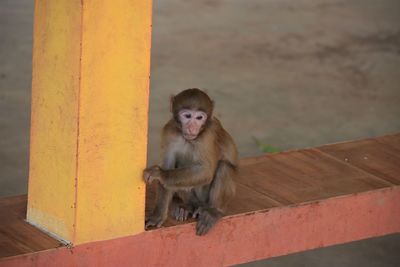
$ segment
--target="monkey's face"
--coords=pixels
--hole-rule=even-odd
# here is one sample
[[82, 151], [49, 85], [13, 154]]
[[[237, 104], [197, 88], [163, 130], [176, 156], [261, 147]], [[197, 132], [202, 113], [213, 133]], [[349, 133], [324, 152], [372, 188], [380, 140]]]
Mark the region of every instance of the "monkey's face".
[[207, 120], [207, 115], [205, 112], [197, 110], [186, 109], [182, 109], [178, 114], [179, 116], [179, 120], [181, 124], [183, 137], [187, 140], [195, 140], [203, 128], [204, 125]]

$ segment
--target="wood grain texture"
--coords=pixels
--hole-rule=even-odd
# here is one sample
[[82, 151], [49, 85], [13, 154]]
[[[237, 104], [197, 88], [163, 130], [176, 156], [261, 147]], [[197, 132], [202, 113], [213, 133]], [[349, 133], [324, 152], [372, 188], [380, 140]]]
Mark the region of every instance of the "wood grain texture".
[[393, 149], [398, 149], [400, 154], [400, 134], [392, 134], [390, 135], [383, 136], [381, 137], [375, 138], [375, 140], [392, 148]]
[[29, 224], [25, 222], [27, 199], [26, 195], [20, 195], [22, 196], [9, 197], [0, 199], [0, 258], [29, 253], [58, 247], [62, 245], [61, 243]]
[[306, 150], [293, 151], [275, 154], [244, 160], [240, 172], [240, 179], [238, 182], [247, 186], [260, 193], [264, 194], [277, 201], [283, 204], [289, 204], [302, 203], [336, 196], [356, 193], [390, 186], [391, 184], [364, 171], [340, 161], [315, 149], [304, 149]]
[[363, 140], [337, 144], [323, 146], [318, 149], [332, 156], [346, 163], [346, 164], [355, 166], [361, 169], [387, 181], [393, 184], [400, 185], [400, 134], [389, 135], [372, 139]]
[[[229, 203], [228, 209], [226, 215], [233, 215], [250, 212], [258, 211], [271, 208], [273, 207], [282, 206], [283, 204], [265, 195], [254, 190], [254, 189], [242, 184], [237, 183], [236, 193], [236, 197]], [[146, 216], [149, 216], [154, 208], [155, 204], [155, 184], [151, 184], [153, 185], [148, 186], [146, 192]], [[164, 226], [172, 226], [182, 224], [188, 222], [179, 222], [171, 218], [171, 215], [164, 224]], [[189, 219], [188, 223], [196, 220], [193, 219]]]

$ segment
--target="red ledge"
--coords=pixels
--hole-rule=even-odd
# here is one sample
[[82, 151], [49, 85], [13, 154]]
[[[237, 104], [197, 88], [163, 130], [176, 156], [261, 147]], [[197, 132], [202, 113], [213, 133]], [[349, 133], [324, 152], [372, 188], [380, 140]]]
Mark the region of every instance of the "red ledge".
[[35, 253], [11, 257], [0, 260], [0, 266], [14, 267], [35, 266], [55, 266], [59, 267], [92, 266], [225, 266], [293, 253], [357, 240], [400, 232], [400, 185], [387, 188], [296, 205], [273, 208], [266, 210], [226, 217], [218, 223], [209, 234], [203, 237], [195, 236], [194, 223], [164, 228], [146, 232], [133, 236], [85, 244], [71, 248], [63, 247]]

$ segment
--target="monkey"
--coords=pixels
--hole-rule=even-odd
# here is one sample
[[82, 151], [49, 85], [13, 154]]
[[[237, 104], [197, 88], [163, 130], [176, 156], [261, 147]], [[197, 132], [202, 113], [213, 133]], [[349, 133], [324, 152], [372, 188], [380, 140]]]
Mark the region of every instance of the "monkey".
[[205, 235], [225, 213], [229, 202], [235, 196], [236, 186], [234, 181], [238, 171], [238, 154], [236, 145], [231, 136], [223, 127], [219, 120], [213, 116], [214, 103], [208, 95], [200, 89], [194, 88], [184, 90], [175, 96], [171, 96], [170, 104], [172, 117], [163, 128], [161, 138], [161, 148], [162, 162], [161, 166], [155, 165], [145, 169], [143, 173], [144, 181], [148, 184], [157, 181], [156, 205], [151, 215], [146, 219], [145, 228], [154, 227], [161, 227], [167, 218], [171, 206], [172, 217], [179, 221], [186, 221], [189, 217], [197, 218], [196, 235]]

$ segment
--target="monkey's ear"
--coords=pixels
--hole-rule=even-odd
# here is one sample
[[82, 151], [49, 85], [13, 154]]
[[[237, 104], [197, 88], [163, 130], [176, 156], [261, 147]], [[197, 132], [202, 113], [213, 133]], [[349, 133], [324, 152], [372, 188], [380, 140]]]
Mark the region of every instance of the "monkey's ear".
[[175, 95], [170, 95], [170, 111], [173, 112], [173, 106], [175, 98]]

